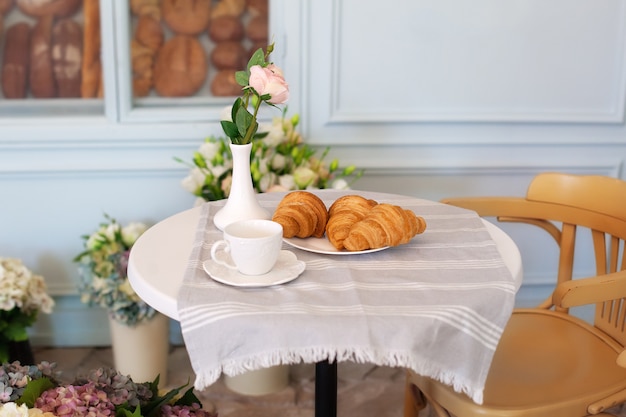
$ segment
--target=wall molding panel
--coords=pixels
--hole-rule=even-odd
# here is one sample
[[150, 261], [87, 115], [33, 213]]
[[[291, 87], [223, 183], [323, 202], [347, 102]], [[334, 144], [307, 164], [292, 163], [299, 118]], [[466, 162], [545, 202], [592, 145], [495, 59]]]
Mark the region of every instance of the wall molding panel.
[[[537, 0], [518, 1], [505, 6], [495, 0], [482, 0], [469, 5], [453, 1], [420, 1], [408, 3], [401, 0], [390, 0], [384, 4], [364, 3], [357, 0], [333, 0], [334, 19], [329, 50], [331, 73], [331, 109], [328, 123], [415, 122], [515, 122], [620, 123], [624, 121], [624, 99], [626, 95], [626, 7], [623, 1], [604, 0], [599, 3], [565, 0], [547, 3]], [[377, 16], [376, 31], [364, 31], [361, 13]], [[404, 42], [385, 42], [380, 32], [388, 33], [390, 38], [410, 41], [409, 49]], [[383, 51], [386, 60], [376, 65], [376, 59]]]

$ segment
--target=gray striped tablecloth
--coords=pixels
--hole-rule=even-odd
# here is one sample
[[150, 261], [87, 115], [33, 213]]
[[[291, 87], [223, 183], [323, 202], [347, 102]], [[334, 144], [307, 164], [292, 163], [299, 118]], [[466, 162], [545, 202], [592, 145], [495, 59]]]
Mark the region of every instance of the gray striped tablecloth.
[[[325, 360], [367, 362], [383, 366], [404, 367], [439, 380], [470, 396], [476, 403], [481, 403], [486, 376], [497, 344], [514, 305], [516, 286], [494, 243], [479, 217], [473, 212], [421, 199], [381, 193], [324, 190], [317, 192], [328, 207], [340, 195], [357, 193], [373, 199], [411, 209], [427, 221], [427, 230], [407, 244], [372, 254], [350, 255], [321, 255], [285, 246], [307, 263], [305, 272], [289, 284], [263, 288], [238, 288], [214, 282], [203, 270], [202, 262], [210, 257], [211, 244], [223, 235], [212, 223], [212, 216], [224, 202], [206, 203], [203, 207], [192, 252], [178, 298], [178, 306], [183, 337], [196, 375], [195, 388], [201, 390], [216, 381], [222, 373], [233, 376], [247, 371], [280, 364], [311, 363]], [[268, 193], [257, 196], [263, 206], [272, 210], [285, 193]]]

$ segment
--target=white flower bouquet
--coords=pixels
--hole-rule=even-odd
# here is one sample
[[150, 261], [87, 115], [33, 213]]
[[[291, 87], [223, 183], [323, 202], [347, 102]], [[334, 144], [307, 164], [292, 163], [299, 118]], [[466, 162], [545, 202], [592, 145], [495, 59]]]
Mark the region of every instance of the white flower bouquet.
[[[317, 150], [306, 144], [297, 129], [299, 118], [297, 114], [288, 119], [283, 113], [283, 117], [274, 118], [271, 124], [260, 124], [258, 133], [259, 139], [253, 141], [251, 156], [251, 170], [254, 189], [258, 192], [287, 191], [295, 190], [332, 188], [337, 189], [349, 189], [353, 182], [362, 176], [363, 172], [352, 165], [341, 168], [337, 158], [328, 163], [324, 160], [331, 148], [325, 148], [319, 157]], [[192, 164], [176, 158], [176, 160], [190, 166], [190, 172], [182, 181], [183, 188], [201, 199], [200, 202], [224, 199], [229, 197], [233, 165], [227, 138], [210, 137], [194, 152]]]
[[11, 258], [0, 258], [0, 363], [5, 362], [9, 359], [9, 342], [27, 341], [28, 337], [27, 328], [33, 325], [40, 311], [50, 314], [54, 306], [54, 301], [47, 293], [47, 288], [43, 277], [32, 273], [19, 259]]
[[105, 216], [109, 222], [101, 224], [97, 231], [89, 235], [83, 236], [85, 250], [73, 259], [79, 264], [81, 301], [91, 306], [99, 306], [105, 308], [113, 319], [129, 326], [133, 326], [142, 321], [153, 317], [156, 311], [143, 301], [134, 291], [127, 278], [127, 268], [130, 249], [138, 238], [148, 227], [142, 223], [132, 222], [125, 226], [120, 225], [115, 219]]

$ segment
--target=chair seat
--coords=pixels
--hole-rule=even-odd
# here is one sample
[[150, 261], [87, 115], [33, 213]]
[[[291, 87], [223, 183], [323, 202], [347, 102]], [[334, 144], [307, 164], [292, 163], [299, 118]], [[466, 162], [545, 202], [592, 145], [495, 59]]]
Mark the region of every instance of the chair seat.
[[484, 394], [484, 404], [478, 407], [466, 396], [455, 393], [452, 388], [427, 378], [415, 374], [410, 380], [428, 396], [440, 403], [444, 403], [449, 411], [457, 415], [532, 416], [586, 415], [589, 404], [603, 398], [626, 389], [626, 370], [615, 363], [621, 348], [617, 343], [587, 323], [570, 315], [547, 310], [529, 309], [515, 311], [507, 325], [497, 349], [487, 379]]

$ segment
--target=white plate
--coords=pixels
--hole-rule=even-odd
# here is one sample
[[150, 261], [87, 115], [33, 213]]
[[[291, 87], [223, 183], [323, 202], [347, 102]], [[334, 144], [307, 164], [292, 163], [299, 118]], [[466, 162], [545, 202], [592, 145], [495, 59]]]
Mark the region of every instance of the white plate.
[[203, 262], [203, 268], [211, 278], [218, 282], [229, 285], [241, 287], [263, 287], [281, 284], [294, 280], [304, 271], [306, 266], [305, 262], [298, 260], [295, 254], [289, 251], [282, 250], [279, 255], [277, 262], [271, 271], [262, 275], [244, 275], [235, 270], [216, 263], [210, 259]]
[[308, 238], [284, 238], [283, 241], [292, 246], [299, 249], [315, 253], [334, 255], [350, 255], [370, 253], [377, 252], [388, 248], [388, 246], [385, 247], [360, 251], [355, 251], [339, 250], [334, 247], [326, 237], [320, 238], [310, 237]]

